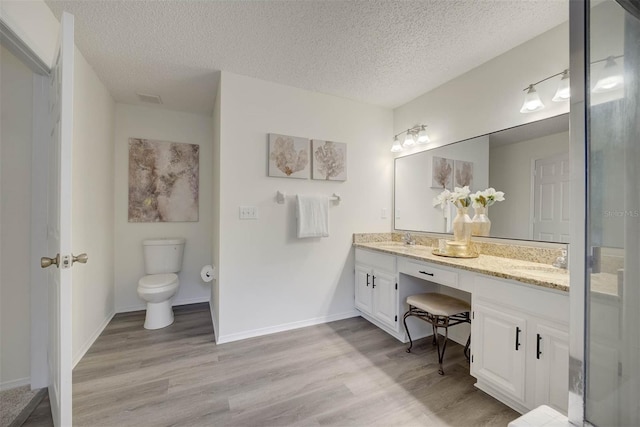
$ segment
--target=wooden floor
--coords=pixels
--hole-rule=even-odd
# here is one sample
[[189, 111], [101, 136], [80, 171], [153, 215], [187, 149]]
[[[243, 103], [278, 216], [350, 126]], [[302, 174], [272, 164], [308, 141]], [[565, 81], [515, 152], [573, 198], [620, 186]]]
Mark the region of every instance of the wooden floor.
[[[143, 330], [144, 312], [117, 314], [73, 372], [73, 408], [74, 426], [291, 426], [503, 426], [520, 415], [477, 389], [460, 346], [451, 342], [447, 350], [444, 376], [438, 375], [437, 354], [429, 339], [417, 341], [411, 354], [405, 352], [406, 346], [363, 319], [356, 318], [220, 345], [215, 345], [208, 304], [175, 307], [175, 323], [168, 328], [152, 331]], [[44, 420], [30, 420], [24, 425], [33, 426], [47, 425]]]

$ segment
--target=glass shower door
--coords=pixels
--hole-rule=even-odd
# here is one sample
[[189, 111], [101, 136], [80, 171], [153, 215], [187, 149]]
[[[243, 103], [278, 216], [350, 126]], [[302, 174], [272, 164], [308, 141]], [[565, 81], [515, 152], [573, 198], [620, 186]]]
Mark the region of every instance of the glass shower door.
[[640, 18], [635, 16], [637, 5], [627, 0], [605, 0], [590, 8], [586, 34], [589, 69], [587, 73], [585, 104], [587, 111], [587, 182], [586, 231], [587, 269], [584, 413], [585, 420], [596, 426], [640, 426]]

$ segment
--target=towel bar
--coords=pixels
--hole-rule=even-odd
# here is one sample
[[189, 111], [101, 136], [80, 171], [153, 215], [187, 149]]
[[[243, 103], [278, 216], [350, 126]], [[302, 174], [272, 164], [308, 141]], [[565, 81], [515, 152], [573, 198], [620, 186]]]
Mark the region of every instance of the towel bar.
[[[276, 196], [276, 202], [279, 204], [284, 204], [287, 196], [286, 193], [280, 192], [282, 191], [277, 191]], [[329, 200], [338, 202], [339, 204], [341, 201], [341, 196], [336, 193], [333, 193], [329, 198]]]

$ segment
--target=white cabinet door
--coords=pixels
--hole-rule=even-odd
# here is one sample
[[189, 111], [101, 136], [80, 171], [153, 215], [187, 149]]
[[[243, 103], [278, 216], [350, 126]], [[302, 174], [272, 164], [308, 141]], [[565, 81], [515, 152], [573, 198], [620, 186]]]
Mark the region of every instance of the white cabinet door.
[[526, 320], [522, 317], [478, 303], [474, 304], [474, 316], [472, 324], [472, 341], [473, 357], [472, 374], [507, 395], [519, 401], [524, 403], [525, 391]]
[[550, 406], [557, 410], [566, 414], [568, 406], [568, 386], [569, 364], [568, 333], [564, 331], [545, 325], [536, 325], [536, 346], [534, 354], [536, 359], [535, 394], [535, 407], [545, 404]]
[[397, 294], [395, 276], [391, 274], [374, 269], [372, 278], [373, 296], [373, 316], [382, 322], [395, 329], [397, 324], [397, 310], [398, 306], [397, 301]]
[[355, 270], [355, 306], [361, 311], [367, 314], [372, 314], [372, 291], [373, 289], [371, 285], [372, 273], [371, 269], [367, 267], [356, 265]]

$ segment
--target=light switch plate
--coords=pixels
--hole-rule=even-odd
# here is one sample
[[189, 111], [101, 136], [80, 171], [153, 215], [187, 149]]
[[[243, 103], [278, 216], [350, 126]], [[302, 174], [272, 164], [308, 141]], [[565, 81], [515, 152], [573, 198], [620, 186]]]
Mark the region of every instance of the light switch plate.
[[382, 208], [381, 211], [381, 219], [387, 219], [388, 215], [388, 210], [386, 208]]
[[257, 207], [253, 206], [240, 206], [239, 211], [239, 218], [242, 220], [254, 220], [258, 219], [258, 211]]

